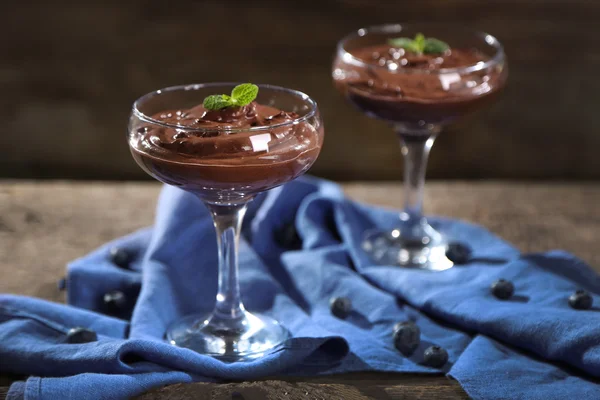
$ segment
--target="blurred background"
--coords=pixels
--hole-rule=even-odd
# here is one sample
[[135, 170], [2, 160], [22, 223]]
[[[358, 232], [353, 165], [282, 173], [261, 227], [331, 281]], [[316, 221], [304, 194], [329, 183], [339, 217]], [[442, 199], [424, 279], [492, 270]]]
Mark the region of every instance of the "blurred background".
[[400, 179], [403, 164], [395, 137], [384, 123], [370, 119], [350, 107], [333, 88], [329, 69], [337, 40], [359, 27], [383, 23], [426, 21], [448, 21], [486, 31], [498, 37], [505, 45], [510, 69], [509, 86], [498, 103], [440, 136], [431, 154], [428, 178], [449, 179], [499, 179], [588, 180], [600, 178], [600, 122], [598, 109], [600, 105], [600, 1], [586, 0], [405, 0], [235, 1], [168, 1], [144, 0], [116, 1], [88, 0], [70, 1], [27, 0], [6, 2], [0, 14], [0, 115], [2, 130], [0, 137], [0, 178], [116, 179], [149, 179], [132, 160], [124, 137], [131, 103], [142, 94], [169, 85], [215, 81], [246, 81], [282, 85], [305, 91], [319, 102], [326, 125], [325, 148], [311, 173], [337, 180], [376, 179]]

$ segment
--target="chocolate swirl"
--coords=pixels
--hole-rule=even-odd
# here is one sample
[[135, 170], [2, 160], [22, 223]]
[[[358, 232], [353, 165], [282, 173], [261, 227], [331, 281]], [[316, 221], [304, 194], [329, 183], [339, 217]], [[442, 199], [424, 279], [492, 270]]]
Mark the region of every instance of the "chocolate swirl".
[[151, 175], [164, 182], [201, 193], [229, 191], [248, 193], [261, 191], [288, 181], [306, 171], [316, 159], [322, 144], [322, 126], [303, 120], [297, 113], [283, 111], [273, 107], [254, 102], [242, 107], [230, 107], [215, 111], [206, 109], [201, 104], [188, 109], [162, 111], [151, 117], [157, 123], [141, 123], [130, 136], [130, 146], [135, 159]]
[[423, 121], [430, 123], [441, 123], [448, 122], [469, 112], [474, 109], [503, 87], [506, 79], [506, 71], [502, 66], [484, 67], [490, 57], [476, 50], [452, 49], [442, 54], [417, 54], [385, 44], [354, 49], [349, 52], [365, 65], [358, 65], [347, 61], [342, 57], [338, 57], [334, 63], [333, 77], [337, 87], [354, 103], [371, 115], [391, 121], [412, 123]]

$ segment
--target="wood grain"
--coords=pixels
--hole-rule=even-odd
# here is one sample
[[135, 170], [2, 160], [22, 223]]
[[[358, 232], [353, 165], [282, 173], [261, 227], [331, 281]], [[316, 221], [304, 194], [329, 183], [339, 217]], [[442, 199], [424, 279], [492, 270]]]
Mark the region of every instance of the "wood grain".
[[0, 12], [0, 83], [3, 94], [0, 98], [0, 117], [4, 133], [0, 137], [0, 177], [104, 178], [109, 179], [147, 178], [130, 157], [124, 138], [130, 104], [140, 95], [167, 85], [197, 82], [230, 80], [264, 82], [292, 87], [307, 92], [319, 102], [326, 126], [326, 144], [313, 172], [334, 179], [393, 179], [401, 176], [402, 164], [396, 140], [385, 124], [367, 118], [346, 104], [331, 86], [330, 65], [337, 40], [349, 32], [363, 26], [391, 22], [446, 21], [491, 32], [505, 44], [510, 66], [510, 83], [499, 103], [467, 122], [440, 136], [432, 153], [428, 176], [437, 178], [600, 179], [600, 166], [597, 106], [600, 102], [600, 81], [596, 76], [600, 65], [600, 2], [584, 0], [517, 0], [495, 1], [459, 0], [330, 0], [294, 2], [269, 0], [239, 1], [178, 1], [176, 6], [157, 0], [134, 0], [126, 2], [91, 0], [85, 2], [33, 0], [12, 3]]
[[281, 380], [267, 380], [263, 381], [221, 384], [213, 384], [201, 383], [174, 385], [150, 391], [136, 398], [140, 400], [175, 400], [192, 398], [197, 399], [231, 400], [254, 399], [283, 400], [360, 400], [425, 399], [453, 400], [469, 398], [455, 382], [442, 377], [436, 377], [416, 375], [410, 376], [394, 374], [355, 373], [330, 377], [312, 378], [303, 381]]
[[[0, 181], [0, 291], [39, 297], [56, 301], [64, 301], [63, 294], [56, 289], [56, 281], [64, 274], [65, 263], [110, 240], [152, 223], [155, 203], [160, 187], [156, 183], [56, 182]], [[460, 218], [484, 225], [489, 229], [527, 252], [562, 248], [577, 254], [600, 272], [600, 255], [597, 251], [597, 241], [600, 236], [600, 183], [574, 184], [434, 182], [427, 185], [425, 205], [430, 213]], [[413, 399], [461, 399], [467, 397], [456, 382], [443, 377], [395, 374], [361, 373], [303, 379], [270, 378], [266, 381], [222, 384], [204, 384], [174, 385], [154, 390], [139, 397], [144, 400], [207, 399]], [[398, 207], [401, 203], [402, 190], [398, 184], [358, 182], [344, 185], [345, 192], [354, 199], [386, 207]], [[0, 388], [20, 377], [0, 375]]]

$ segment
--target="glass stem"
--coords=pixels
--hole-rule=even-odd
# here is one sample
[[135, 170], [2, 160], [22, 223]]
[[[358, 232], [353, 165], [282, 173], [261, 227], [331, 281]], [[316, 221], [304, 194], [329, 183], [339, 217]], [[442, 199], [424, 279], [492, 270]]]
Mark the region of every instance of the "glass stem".
[[404, 211], [401, 215], [401, 219], [405, 221], [412, 221], [416, 223], [422, 222], [425, 175], [427, 167], [428, 156], [431, 148], [440, 130], [438, 126], [427, 125], [423, 127], [411, 127], [403, 125], [396, 125], [394, 128], [398, 136], [401, 143], [401, 148], [404, 159], [404, 194], [405, 198]]
[[238, 257], [238, 249], [240, 232], [243, 220], [247, 207], [247, 202], [240, 204], [229, 204], [225, 205], [211, 204], [207, 205], [212, 214], [213, 220], [217, 235], [218, 255], [218, 293], [216, 297], [216, 303], [213, 315], [219, 319], [237, 319], [244, 316], [245, 310], [241, 300], [239, 284]]

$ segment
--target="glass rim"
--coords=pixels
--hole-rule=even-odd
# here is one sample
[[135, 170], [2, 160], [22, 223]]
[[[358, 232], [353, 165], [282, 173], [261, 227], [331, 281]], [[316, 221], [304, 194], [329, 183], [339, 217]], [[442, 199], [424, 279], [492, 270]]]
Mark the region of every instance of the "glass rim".
[[170, 86], [147, 93], [134, 101], [132, 108], [132, 112], [136, 117], [145, 122], [167, 128], [177, 129], [178, 131], [193, 132], [222, 132], [224, 131], [233, 133], [238, 132], [253, 132], [268, 131], [277, 128], [300, 124], [315, 116], [318, 108], [316, 101], [303, 92], [297, 90], [269, 84], [256, 84], [261, 89], [267, 89], [281, 92], [285, 92], [301, 99], [309, 104], [310, 110], [304, 115], [286, 122], [271, 125], [242, 128], [232, 128], [226, 127], [210, 128], [192, 127], [165, 122], [152, 118], [140, 110], [140, 105], [145, 101], [155, 96], [160, 95], [165, 92], [169, 92], [197, 90], [205, 88], [224, 86], [230, 86], [234, 87], [244, 82], [213, 82], [207, 83], [193, 84]]
[[[465, 74], [489, 68], [502, 62], [505, 57], [503, 46], [497, 38], [485, 32], [456, 26], [451, 24], [443, 23], [434, 23], [426, 22], [421, 24], [417, 23], [375, 25], [357, 29], [344, 37], [337, 43], [337, 54], [347, 63], [360, 67], [382, 69], [392, 73], [407, 74], [427, 74], [431, 75], [453, 73]], [[391, 70], [386, 66], [375, 65], [367, 63], [356, 57], [346, 50], [344, 46], [348, 40], [359, 37], [363, 37], [370, 33], [386, 33], [401, 32], [406, 27], [418, 26], [419, 25], [428, 25], [438, 27], [451, 26], [454, 30], [458, 29], [464, 31], [469, 32], [483, 39], [489, 45], [496, 49], [496, 54], [488, 60], [467, 66], [451, 68], [441, 68], [437, 70], [413, 69], [403, 69]]]

